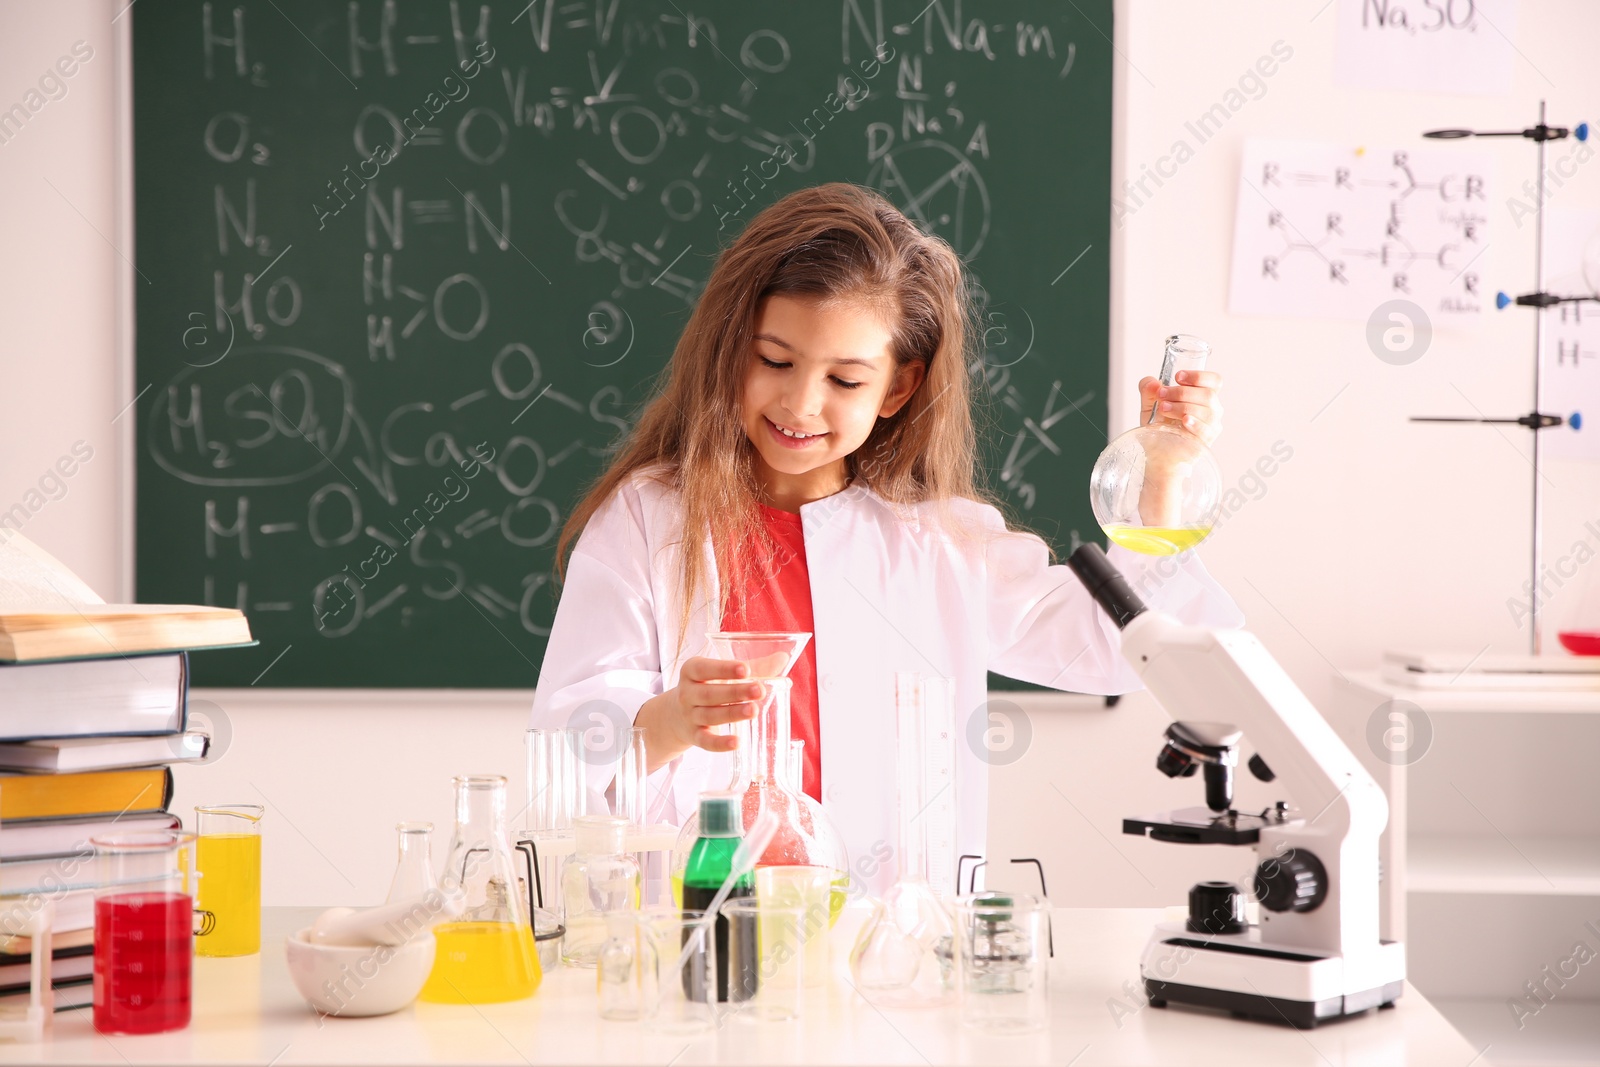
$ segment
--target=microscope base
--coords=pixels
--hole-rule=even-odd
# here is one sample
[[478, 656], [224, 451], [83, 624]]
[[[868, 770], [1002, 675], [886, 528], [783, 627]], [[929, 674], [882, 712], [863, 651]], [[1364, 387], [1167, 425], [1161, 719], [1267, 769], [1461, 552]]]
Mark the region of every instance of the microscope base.
[[1198, 935], [1188, 932], [1182, 923], [1159, 923], [1141, 959], [1140, 973], [1150, 1005], [1160, 1007], [1178, 1003], [1227, 1011], [1236, 1015], [1305, 1028], [1393, 1004], [1402, 993], [1405, 976], [1404, 944], [1381, 941], [1350, 955], [1326, 955], [1302, 948], [1263, 941], [1257, 925], [1234, 935]]
[[1144, 985], [1149, 1004], [1153, 1007], [1167, 1007], [1170, 1002], [1223, 1010], [1235, 1015], [1271, 1022], [1286, 1023], [1298, 1029], [1311, 1029], [1322, 1023], [1359, 1014], [1373, 1008], [1392, 1007], [1402, 992], [1403, 982], [1393, 982], [1379, 988], [1356, 994], [1347, 994], [1318, 1002], [1298, 1001], [1218, 989], [1213, 989], [1145, 979]]

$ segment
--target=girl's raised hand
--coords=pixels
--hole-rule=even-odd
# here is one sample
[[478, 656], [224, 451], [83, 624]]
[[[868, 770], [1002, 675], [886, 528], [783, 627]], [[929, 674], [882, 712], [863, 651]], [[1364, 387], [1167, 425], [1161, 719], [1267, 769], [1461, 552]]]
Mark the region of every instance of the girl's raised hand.
[[1140, 425], [1149, 421], [1152, 405], [1159, 404], [1157, 411], [1158, 420], [1172, 423], [1196, 435], [1208, 446], [1221, 434], [1223, 410], [1219, 398], [1221, 375], [1216, 371], [1202, 370], [1198, 371], [1178, 371], [1174, 386], [1164, 387], [1156, 377], [1145, 377], [1138, 382], [1141, 401]]
[[646, 730], [647, 762], [651, 771], [670, 761], [692, 746], [715, 752], [731, 751], [736, 745], [736, 737], [716, 732], [713, 728], [753, 718], [765, 688], [758, 682], [749, 680], [749, 666], [743, 661], [693, 657], [684, 663], [678, 685], [642, 705], [634, 723]]

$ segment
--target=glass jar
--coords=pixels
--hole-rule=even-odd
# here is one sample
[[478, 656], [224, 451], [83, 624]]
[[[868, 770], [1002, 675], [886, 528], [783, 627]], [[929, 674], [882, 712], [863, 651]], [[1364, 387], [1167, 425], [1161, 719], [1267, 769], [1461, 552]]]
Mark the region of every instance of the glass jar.
[[606, 916], [609, 912], [638, 909], [641, 870], [634, 858], [625, 852], [627, 820], [616, 816], [587, 815], [574, 819], [575, 853], [565, 864], [561, 875], [564, 934], [562, 950], [562, 964], [574, 967], [594, 967], [607, 936]]

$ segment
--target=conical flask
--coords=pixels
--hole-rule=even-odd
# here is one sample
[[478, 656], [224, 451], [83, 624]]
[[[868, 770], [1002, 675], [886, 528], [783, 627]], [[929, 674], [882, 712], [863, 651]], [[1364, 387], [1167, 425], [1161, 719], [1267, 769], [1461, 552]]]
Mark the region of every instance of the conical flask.
[[[955, 929], [950, 916], [928, 879], [929, 813], [938, 799], [935, 790], [947, 792], [954, 783], [931, 783], [930, 768], [953, 766], [953, 715], [947, 700], [924, 700], [923, 678], [915, 672], [896, 673], [898, 839], [898, 877], [861, 929], [849, 959], [856, 987], [876, 1003], [897, 1007], [934, 1006], [948, 1001], [952, 991], [941, 958], [948, 959]], [[932, 750], [937, 744], [949, 748], [943, 760]]]
[[[1223, 481], [1212, 453], [1198, 436], [1159, 414], [1159, 400], [1148, 422], [1115, 438], [1099, 456], [1091, 475], [1091, 505], [1095, 516], [1110, 541], [1149, 555], [1174, 555], [1193, 547], [1212, 533], [1220, 507]], [[1173, 385], [1178, 371], [1204, 369], [1210, 346], [1198, 338], [1179, 334], [1167, 338], [1159, 378], [1163, 386]]]
[[398, 862], [386, 900], [390, 903], [418, 897], [437, 887], [437, 879], [432, 865], [430, 839], [433, 822], [403, 822], [396, 825], [398, 840]]
[[535, 992], [543, 976], [524, 899], [517, 890], [517, 870], [507, 834], [506, 798], [507, 778], [497, 775], [468, 775], [455, 778], [456, 822], [440, 883], [446, 893], [460, 887], [466, 907], [460, 919], [435, 928], [437, 944], [434, 966], [420, 995], [421, 999], [434, 1002], [480, 1004], [523, 999]]

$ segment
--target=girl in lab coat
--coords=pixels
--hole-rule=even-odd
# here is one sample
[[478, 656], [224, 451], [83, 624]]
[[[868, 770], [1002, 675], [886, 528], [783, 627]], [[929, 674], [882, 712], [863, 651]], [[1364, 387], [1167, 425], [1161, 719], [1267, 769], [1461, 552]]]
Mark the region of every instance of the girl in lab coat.
[[[726, 787], [732, 739], [716, 729], [754, 715], [760, 684], [726, 685], [748, 675], [746, 664], [703, 657], [708, 631], [750, 629], [811, 631], [814, 637], [791, 673], [793, 736], [805, 740], [804, 789], [821, 802], [844, 837], [856, 886], [877, 892], [892, 881], [895, 818], [893, 676], [900, 669], [953, 678], [957, 718], [957, 844], [961, 853], [983, 854], [988, 767], [1024, 757], [1029, 726], [1015, 705], [987, 706], [986, 671], [1057, 689], [1113, 695], [1139, 687], [1120, 655], [1117, 630], [1036, 535], [1010, 530], [975, 478], [976, 441], [969, 398], [971, 332], [962, 263], [945, 242], [922, 232], [880, 195], [851, 185], [829, 184], [793, 193], [758, 214], [719, 258], [656, 391], [611, 466], [575, 508], [560, 539], [564, 583], [532, 709], [535, 727], [638, 725], [645, 730], [651, 820], [680, 823], [704, 790]], [[1111, 555], [1147, 602], [1193, 624], [1238, 625], [1238, 611], [1191, 553], [1157, 560], [1112, 547]], [[1142, 404], [1209, 441], [1219, 432], [1218, 375], [1197, 371], [1167, 390], [1149, 377], [1139, 384]], [[590, 751], [589, 783], [612, 781], [616, 760], [605, 748]]]

